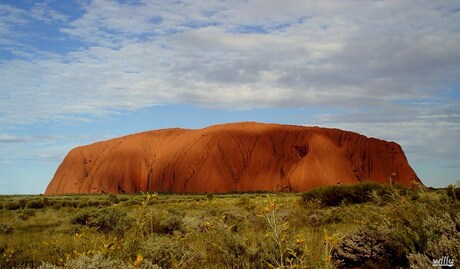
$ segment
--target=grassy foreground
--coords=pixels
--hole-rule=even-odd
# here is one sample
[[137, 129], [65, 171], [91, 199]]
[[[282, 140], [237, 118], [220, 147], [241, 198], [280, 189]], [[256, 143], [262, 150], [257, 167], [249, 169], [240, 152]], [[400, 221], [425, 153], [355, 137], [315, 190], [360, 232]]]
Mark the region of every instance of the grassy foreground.
[[447, 256], [456, 263], [460, 263], [460, 190], [452, 186], [444, 190], [411, 190], [401, 187], [385, 187], [373, 184], [361, 184], [354, 186], [336, 186], [318, 189], [302, 194], [290, 194], [286, 193], [270, 194], [258, 193], [215, 195], [172, 195], [164, 194], [36, 196], [0, 196], [0, 268], [348, 268], [357, 266], [364, 268], [430, 268], [433, 260]]

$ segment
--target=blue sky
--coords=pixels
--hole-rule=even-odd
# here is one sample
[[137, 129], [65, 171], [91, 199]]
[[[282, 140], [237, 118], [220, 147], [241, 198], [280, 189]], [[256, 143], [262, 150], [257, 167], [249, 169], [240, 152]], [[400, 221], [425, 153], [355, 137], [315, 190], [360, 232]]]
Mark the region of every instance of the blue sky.
[[0, 194], [42, 193], [67, 152], [73, 147], [140, 131], [170, 127], [199, 128], [214, 124], [239, 121], [252, 121], [324, 126], [349, 130], [401, 144], [412, 166], [426, 185], [439, 187], [460, 181], [460, 4], [456, 1], [261, 1], [146, 1], [90, 1], [86, 0], [70, 1], [4, 1], [0, 3]]

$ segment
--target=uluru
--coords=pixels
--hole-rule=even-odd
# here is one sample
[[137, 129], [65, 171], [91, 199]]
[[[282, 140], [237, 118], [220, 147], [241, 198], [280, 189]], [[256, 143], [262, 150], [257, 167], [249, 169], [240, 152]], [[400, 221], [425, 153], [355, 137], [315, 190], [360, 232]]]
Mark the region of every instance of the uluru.
[[401, 146], [396, 143], [368, 137], [357, 133], [337, 129], [247, 122], [211, 126], [203, 129], [165, 129], [142, 132], [75, 148], [70, 151], [61, 163], [46, 190], [45, 195], [73, 193], [134, 193], [144, 191], [174, 193], [216, 193], [262, 191], [283, 191], [300, 192], [321, 186], [341, 184], [353, 184], [365, 181], [370, 181], [385, 184], [399, 183], [409, 186], [421, 182], [409, 164]]

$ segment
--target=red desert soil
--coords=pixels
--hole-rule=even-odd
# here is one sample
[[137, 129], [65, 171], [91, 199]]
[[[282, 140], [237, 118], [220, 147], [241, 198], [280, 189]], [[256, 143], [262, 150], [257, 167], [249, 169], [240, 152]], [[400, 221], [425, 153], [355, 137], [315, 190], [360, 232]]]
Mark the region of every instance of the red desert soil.
[[352, 132], [335, 129], [246, 122], [212, 126], [207, 128], [194, 130], [182, 129], [166, 129], [143, 132], [75, 148], [69, 152], [59, 167], [44, 194], [85, 193], [131, 193], [143, 191], [186, 193], [212, 193], [258, 191], [305, 191], [315, 187], [328, 185], [357, 183], [361, 181], [371, 181], [387, 184], [391, 182], [411, 186], [415, 183], [421, 183], [416, 174], [410, 166], [401, 147], [397, 143], [371, 138]]

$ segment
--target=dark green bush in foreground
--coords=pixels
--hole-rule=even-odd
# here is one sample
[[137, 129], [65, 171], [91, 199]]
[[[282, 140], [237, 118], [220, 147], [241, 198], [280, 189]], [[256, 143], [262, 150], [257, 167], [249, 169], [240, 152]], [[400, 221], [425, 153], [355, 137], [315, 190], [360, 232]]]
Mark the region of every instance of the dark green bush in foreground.
[[341, 268], [346, 268], [358, 266], [364, 269], [377, 268], [412, 268], [416, 269], [431, 268], [432, 260], [447, 257], [456, 261], [460, 260], [460, 213], [455, 216], [447, 214], [436, 216], [421, 218], [419, 222], [413, 219], [415, 225], [403, 226], [399, 225], [406, 220], [404, 215], [400, 220], [394, 219], [392, 224], [386, 227], [370, 227], [366, 226], [353, 233], [347, 235], [336, 245], [332, 251], [332, 257]]
[[445, 214], [428, 218], [424, 222], [424, 227], [429, 230], [430, 237], [424, 250], [417, 253], [412, 253], [408, 255], [410, 266], [410, 268], [418, 269], [427, 268], [427, 260], [431, 266], [431, 261], [445, 257], [449, 257], [449, 259], [453, 259], [456, 264], [460, 261], [460, 212], [455, 215], [445, 213]]
[[386, 198], [386, 202], [378, 201], [379, 197], [375, 197], [377, 203], [384, 204], [388, 211], [386, 215], [378, 215], [377, 221], [363, 226], [356, 232], [346, 235], [343, 239], [332, 251], [332, 258], [343, 268], [358, 266], [364, 269], [369, 268], [429, 268], [433, 259], [439, 259], [446, 256], [452, 258], [456, 261], [460, 260], [460, 223], [459, 202], [451, 200], [446, 201], [430, 194], [420, 191], [420, 197], [414, 201], [413, 196], [391, 187]]
[[340, 265], [344, 267], [350, 267], [359, 266], [363, 268], [393, 268], [397, 265], [407, 265], [406, 254], [401, 250], [403, 249], [398, 241], [396, 241], [388, 231], [383, 231], [369, 227], [365, 227], [344, 237], [342, 241], [332, 250], [332, 258], [337, 261], [340, 261]]

